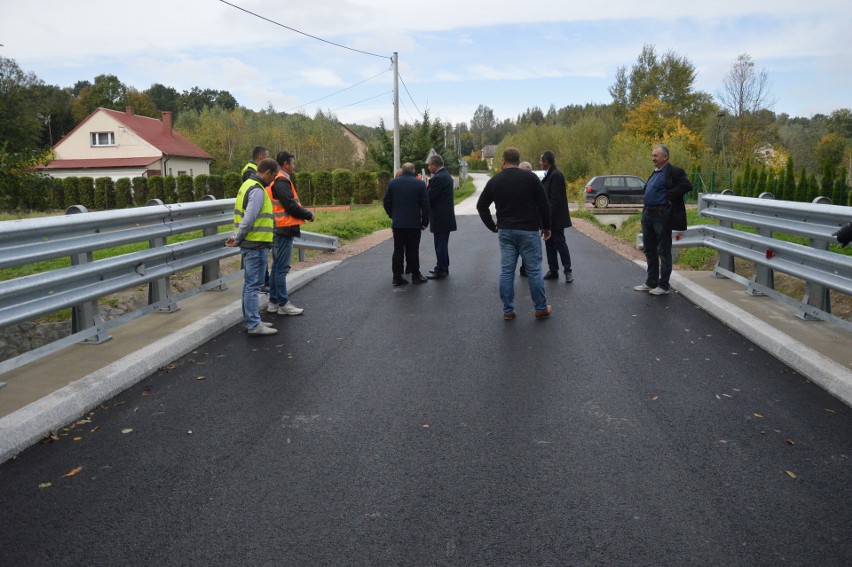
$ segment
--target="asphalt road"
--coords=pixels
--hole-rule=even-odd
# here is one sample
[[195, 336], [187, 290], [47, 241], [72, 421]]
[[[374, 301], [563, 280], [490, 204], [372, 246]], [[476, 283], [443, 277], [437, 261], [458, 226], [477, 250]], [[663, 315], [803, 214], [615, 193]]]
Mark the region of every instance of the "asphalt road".
[[[535, 321], [525, 281], [517, 280], [517, 320], [504, 323], [497, 291], [498, 253], [496, 238], [474, 217], [459, 217], [460, 229], [450, 239], [451, 275], [447, 280], [400, 288], [391, 287], [390, 241], [347, 261], [292, 296], [306, 315], [278, 319], [279, 336], [250, 339], [238, 326], [105, 404], [53, 443], [38, 445], [0, 466], [0, 565], [849, 565], [852, 561], [852, 410], [676, 294], [657, 298], [631, 290], [644, 279], [642, 269], [573, 230], [567, 236], [575, 266], [575, 283], [545, 282], [555, 312], [549, 320]], [[421, 246], [424, 267], [435, 261], [428, 232]]]

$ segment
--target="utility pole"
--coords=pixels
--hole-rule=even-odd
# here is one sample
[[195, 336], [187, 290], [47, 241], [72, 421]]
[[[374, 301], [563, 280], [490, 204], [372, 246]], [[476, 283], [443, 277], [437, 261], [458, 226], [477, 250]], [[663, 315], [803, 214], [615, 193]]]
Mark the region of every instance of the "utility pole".
[[398, 78], [398, 52], [394, 52], [392, 60], [393, 64], [393, 74], [394, 90], [393, 94], [394, 106], [394, 154], [393, 158], [394, 168], [393, 175], [401, 167], [400, 160], [400, 137], [399, 114], [399, 101]]

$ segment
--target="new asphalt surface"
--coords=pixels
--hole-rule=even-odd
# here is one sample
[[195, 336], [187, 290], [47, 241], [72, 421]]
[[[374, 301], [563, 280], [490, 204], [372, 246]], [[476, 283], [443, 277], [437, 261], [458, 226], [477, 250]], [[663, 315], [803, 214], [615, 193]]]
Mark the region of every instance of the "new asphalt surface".
[[[848, 406], [677, 293], [657, 298], [631, 289], [643, 279], [643, 269], [577, 232], [567, 231], [575, 272], [575, 283], [546, 282], [552, 318], [535, 321], [525, 280], [516, 280], [516, 321], [503, 322], [497, 288], [499, 246], [477, 217], [459, 217], [459, 231], [450, 236], [450, 277], [420, 286], [390, 287], [391, 240], [346, 261], [292, 295], [305, 314], [298, 317], [269, 316], [281, 331], [275, 337], [249, 338], [238, 324], [93, 409], [51, 443], [36, 445], [0, 466], [0, 565], [849, 565], [852, 561], [852, 465], [852, 412]], [[435, 260], [428, 231], [420, 248], [424, 267]]]

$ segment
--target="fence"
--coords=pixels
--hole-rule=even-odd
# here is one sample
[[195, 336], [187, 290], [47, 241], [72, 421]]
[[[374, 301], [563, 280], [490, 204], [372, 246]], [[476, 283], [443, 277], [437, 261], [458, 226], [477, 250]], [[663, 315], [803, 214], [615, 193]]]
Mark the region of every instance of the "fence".
[[[802, 203], [762, 198], [738, 197], [731, 195], [702, 193], [699, 197], [699, 215], [719, 220], [720, 226], [707, 225], [690, 227], [686, 231], [674, 233], [673, 247], [707, 246], [718, 250], [718, 259], [713, 276], [730, 278], [746, 285], [748, 294], [770, 296], [797, 308], [797, 316], [804, 319], [817, 319], [831, 322], [852, 331], [852, 323], [831, 314], [830, 290], [852, 296], [852, 257], [829, 251], [829, 244], [837, 241], [831, 234], [852, 219], [852, 208], [818, 203]], [[784, 295], [775, 289], [774, 275], [776, 271], [790, 275], [805, 282], [805, 292], [801, 300]], [[736, 273], [735, 258], [741, 258], [754, 265], [754, 277], [750, 280]], [[808, 245], [797, 244], [776, 238], [777, 233], [808, 238]], [[755, 227], [756, 234], [735, 229], [734, 224]]]
[[[233, 228], [234, 199], [218, 200], [211, 197], [198, 202], [168, 205], [155, 200], [140, 208], [88, 213], [81, 205], [69, 208], [66, 215], [0, 222], [0, 270], [69, 256], [71, 265], [0, 282], [0, 328], [72, 308], [71, 335], [0, 363], [0, 374], [79, 342], [100, 343], [110, 339], [108, 329], [151, 312], [173, 312], [179, 309], [179, 301], [202, 291], [226, 289], [228, 282], [239, 276], [239, 271], [224, 277], [220, 274], [220, 260], [239, 254], [239, 248], [227, 248], [224, 244], [230, 232], [219, 233], [220, 227]], [[97, 300], [113, 293], [142, 285], [148, 284], [148, 305], [111, 321], [104, 321], [99, 314]], [[302, 259], [304, 249], [335, 250], [338, 245], [338, 238], [302, 231], [302, 237], [293, 242]], [[171, 289], [169, 276], [197, 267], [202, 267], [201, 285], [177, 295]], [[94, 258], [96, 252], [129, 244], [148, 245], [140, 250], [100, 259]]]

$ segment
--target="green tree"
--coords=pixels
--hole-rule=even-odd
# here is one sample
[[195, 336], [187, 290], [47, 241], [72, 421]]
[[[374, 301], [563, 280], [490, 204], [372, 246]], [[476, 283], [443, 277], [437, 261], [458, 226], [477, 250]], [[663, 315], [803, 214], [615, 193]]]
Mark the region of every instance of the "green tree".
[[96, 77], [91, 85], [82, 88], [73, 103], [73, 114], [76, 121], [80, 122], [99, 107], [118, 110], [122, 110], [127, 97], [127, 88], [115, 75], [103, 74]]
[[170, 111], [174, 113], [178, 112], [178, 104], [179, 94], [177, 90], [171, 87], [168, 87], [158, 83], [154, 83], [142, 93], [146, 94], [153, 102], [156, 108], [161, 111]]
[[494, 137], [494, 132], [497, 122], [492, 109], [484, 105], [480, 104], [476, 110], [470, 122], [470, 130], [474, 136], [475, 149], [480, 150], [486, 145], [499, 142]]

